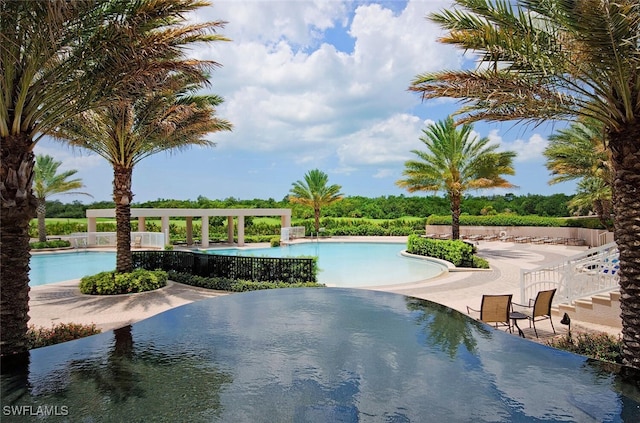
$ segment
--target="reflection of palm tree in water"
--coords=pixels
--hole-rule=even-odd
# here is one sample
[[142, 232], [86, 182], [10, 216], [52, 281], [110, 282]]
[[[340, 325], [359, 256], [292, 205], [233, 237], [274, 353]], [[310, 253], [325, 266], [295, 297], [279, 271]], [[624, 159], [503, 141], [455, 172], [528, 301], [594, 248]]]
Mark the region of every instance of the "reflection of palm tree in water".
[[427, 342], [432, 346], [439, 346], [442, 351], [448, 354], [451, 359], [455, 357], [461, 344], [470, 352], [474, 352], [477, 344], [471, 329], [472, 326], [476, 326], [480, 331], [482, 329], [481, 325], [454, 310], [444, 306], [424, 300], [413, 298], [407, 298], [407, 309], [419, 312], [415, 322], [423, 327], [427, 338]]

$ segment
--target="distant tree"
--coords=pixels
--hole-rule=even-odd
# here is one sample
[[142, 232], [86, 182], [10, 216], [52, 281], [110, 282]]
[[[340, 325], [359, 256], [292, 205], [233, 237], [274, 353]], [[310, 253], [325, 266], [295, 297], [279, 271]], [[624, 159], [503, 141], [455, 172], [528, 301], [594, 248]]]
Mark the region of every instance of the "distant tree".
[[426, 129], [420, 139], [427, 147], [427, 151], [413, 150], [418, 159], [406, 161], [404, 173], [405, 179], [397, 180], [397, 185], [411, 192], [422, 191], [445, 191], [449, 197], [452, 220], [452, 239], [459, 239], [460, 213], [461, 202], [465, 192], [472, 189], [509, 188], [514, 186], [502, 177], [502, 175], [514, 175], [512, 161], [516, 154], [510, 151], [496, 152], [498, 145], [489, 145], [489, 139], [472, 136], [472, 125], [466, 124], [457, 129], [452, 118], [447, 119], [431, 125]]
[[86, 195], [92, 197], [91, 194], [85, 192], [73, 191], [84, 187], [81, 179], [67, 179], [77, 173], [77, 170], [69, 170], [58, 174], [58, 169], [63, 162], [55, 161], [50, 155], [37, 155], [34, 168], [33, 192], [37, 202], [38, 233], [40, 242], [46, 242], [46, 226], [45, 222], [46, 214], [46, 200], [52, 196], [62, 194]]
[[317, 169], [313, 169], [306, 173], [303, 181], [297, 181], [292, 184], [293, 186], [290, 191], [289, 202], [296, 203], [313, 208], [316, 233], [320, 231], [320, 216], [321, 208], [338, 201], [344, 197], [340, 192], [341, 186], [337, 185], [327, 185], [328, 181], [328, 175]]

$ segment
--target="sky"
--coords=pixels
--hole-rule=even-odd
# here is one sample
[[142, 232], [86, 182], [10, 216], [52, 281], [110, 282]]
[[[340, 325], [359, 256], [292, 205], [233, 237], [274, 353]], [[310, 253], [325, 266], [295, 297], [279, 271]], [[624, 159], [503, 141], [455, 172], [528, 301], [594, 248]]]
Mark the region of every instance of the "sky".
[[[450, 0], [368, 1], [306, 0], [220, 0], [190, 16], [193, 21], [221, 20], [228, 23], [219, 32], [233, 41], [199, 46], [188, 51], [194, 57], [216, 61], [222, 66], [213, 70], [207, 91], [220, 95], [226, 100], [218, 109], [218, 116], [229, 120], [234, 127], [232, 132], [213, 133], [208, 138], [217, 144], [212, 148], [193, 147], [187, 150], [160, 153], [145, 159], [133, 169], [134, 203], [162, 199], [196, 200], [199, 195], [211, 199], [284, 199], [295, 181], [302, 180], [309, 170], [317, 168], [328, 174], [330, 184], [339, 184], [345, 196], [422, 195], [409, 193], [394, 184], [401, 178], [405, 162], [413, 158], [412, 150], [426, 150], [420, 138], [424, 129], [453, 113], [462, 105], [451, 99], [437, 99], [423, 102], [417, 94], [408, 92], [411, 81], [416, 75], [426, 72], [474, 68], [474, 56], [438, 42], [443, 30], [427, 19], [427, 15], [450, 7]], [[506, 178], [519, 188], [506, 190], [470, 191], [471, 195], [512, 192], [517, 195], [575, 193], [575, 183], [548, 185], [550, 177], [543, 154], [549, 135], [567, 125], [561, 122], [538, 125], [531, 124], [479, 122], [473, 125], [475, 133], [499, 145], [499, 150], [516, 151], [515, 175]], [[112, 200], [113, 171], [107, 161], [91, 152], [70, 149], [66, 145], [44, 138], [35, 148], [35, 154], [49, 154], [62, 163], [61, 170], [76, 169], [85, 186], [82, 190], [94, 197], [68, 195], [49, 198], [67, 203], [76, 200], [86, 203]]]

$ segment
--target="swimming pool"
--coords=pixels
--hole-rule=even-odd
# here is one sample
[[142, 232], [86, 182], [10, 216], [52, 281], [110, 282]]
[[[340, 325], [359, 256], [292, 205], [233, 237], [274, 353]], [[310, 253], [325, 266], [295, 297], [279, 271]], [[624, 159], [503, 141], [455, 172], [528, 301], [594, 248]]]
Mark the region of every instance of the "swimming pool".
[[116, 265], [116, 256], [115, 252], [94, 252], [83, 251], [79, 252], [50, 253], [42, 254], [32, 254], [30, 261], [29, 284], [32, 287], [75, 279], [79, 279], [85, 276], [96, 274], [103, 271], [110, 271], [115, 269]]
[[208, 249], [207, 253], [212, 254], [266, 257], [289, 257], [314, 256], [318, 257], [318, 282], [335, 287], [355, 287], [378, 286], [414, 282], [435, 277], [447, 269], [444, 266], [435, 262], [427, 260], [407, 257], [400, 254], [407, 246], [403, 243], [331, 242], [313, 242], [296, 244], [272, 248], [226, 249]]
[[605, 364], [495, 330], [456, 311], [428, 301], [385, 292], [337, 288], [294, 288], [234, 294], [188, 304], [165, 312], [128, 327], [31, 351], [27, 360], [2, 366], [1, 395], [6, 421], [27, 421], [11, 415], [12, 410], [56, 410], [62, 414], [42, 421], [269, 422], [616, 422], [640, 422], [640, 394], [634, 380], [638, 374], [620, 372], [618, 366]]

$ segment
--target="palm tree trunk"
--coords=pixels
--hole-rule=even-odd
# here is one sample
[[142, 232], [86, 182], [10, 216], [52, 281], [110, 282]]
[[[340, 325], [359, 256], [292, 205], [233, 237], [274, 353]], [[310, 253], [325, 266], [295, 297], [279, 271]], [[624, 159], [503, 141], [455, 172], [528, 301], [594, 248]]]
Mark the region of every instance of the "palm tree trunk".
[[131, 191], [132, 175], [132, 169], [125, 167], [116, 165], [114, 168], [114, 185], [113, 198], [116, 205], [115, 213], [116, 215], [116, 273], [130, 273], [133, 269], [131, 247], [131, 214], [130, 205], [133, 195]]
[[38, 233], [40, 242], [46, 242], [46, 235], [47, 237], [46, 228], [46, 223], [45, 219], [46, 215], [46, 203], [44, 199], [37, 199], [37, 206], [36, 210], [38, 221]]
[[640, 124], [636, 124], [629, 133], [619, 134], [613, 134], [610, 138], [616, 177], [614, 184], [615, 199], [614, 203], [615, 225], [614, 235], [619, 249], [620, 268], [619, 275], [623, 344], [622, 352], [624, 364], [640, 368], [640, 229], [639, 225], [640, 219], [640, 152]]
[[32, 183], [34, 163], [34, 155], [32, 151], [32, 140], [25, 134], [3, 137], [0, 143], [0, 195], [1, 201], [0, 224], [0, 352], [3, 356], [27, 351], [26, 337], [29, 306], [29, 270], [30, 250], [29, 243], [30, 239], [28, 230], [30, 221], [35, 215], [36, 201], [32, 193]]
[[320, 220], [320, 210], [319, 208], [315, 208], [314, 211], [315, 224], [316, 234], [319, 234]]
[[452, 227], [452, 239], [457, 241], [460, 237], [460, 213], [461, 197], [458, 192], [450, 192], [451, 202]]

